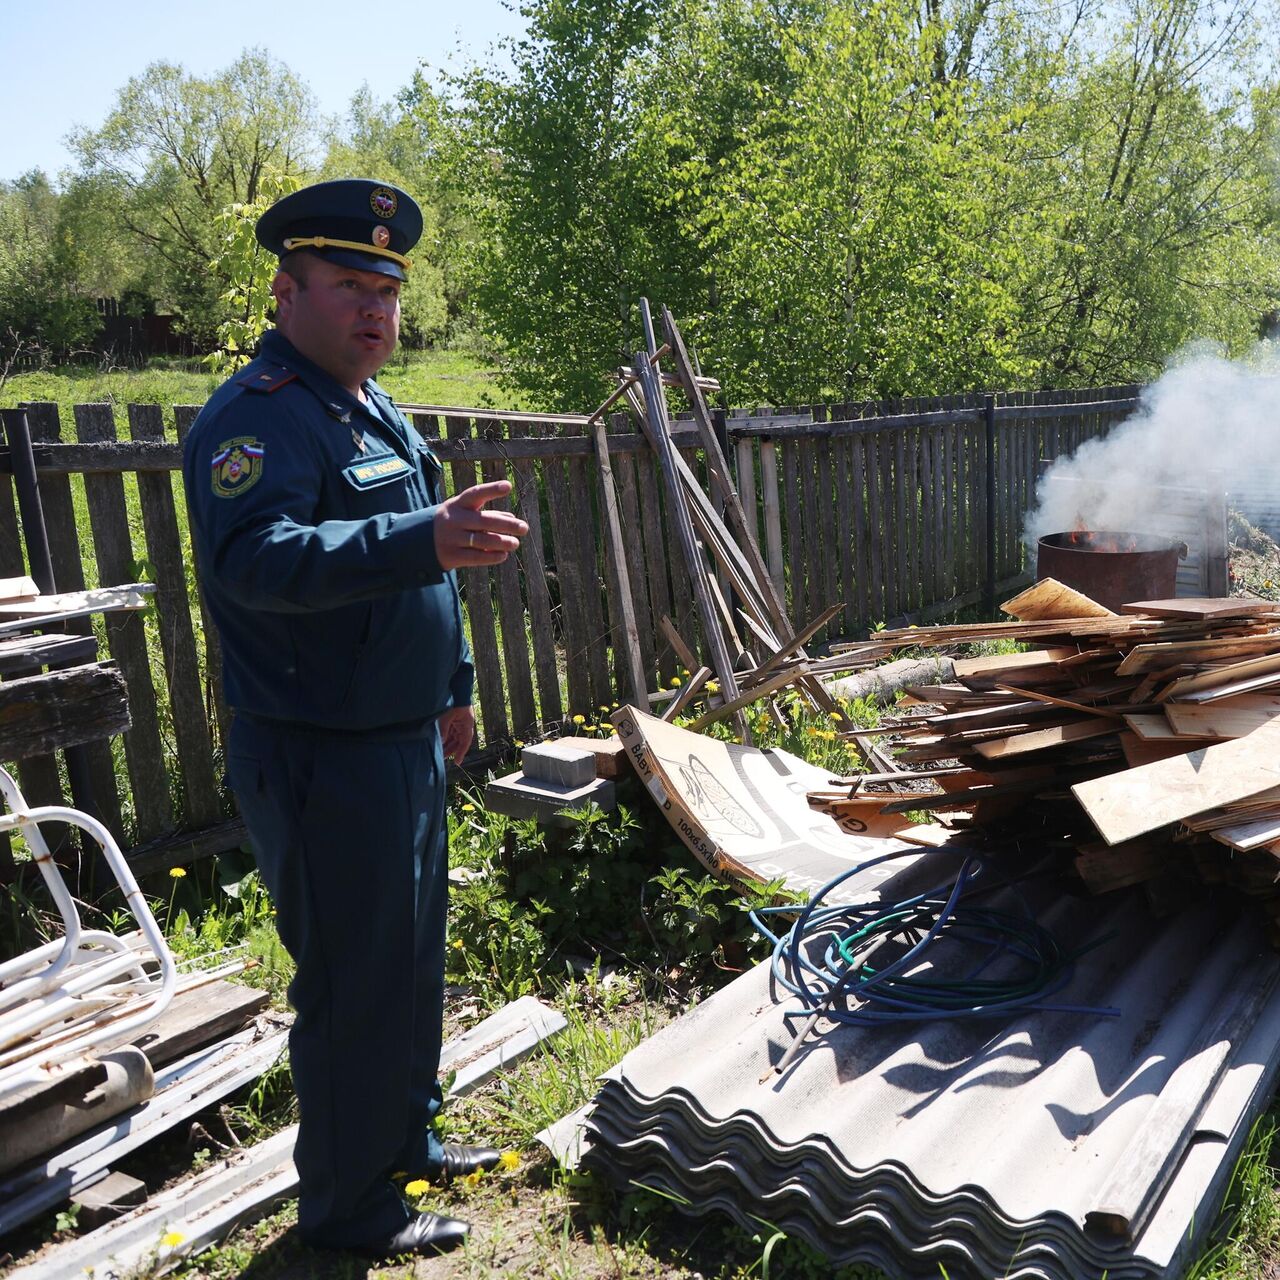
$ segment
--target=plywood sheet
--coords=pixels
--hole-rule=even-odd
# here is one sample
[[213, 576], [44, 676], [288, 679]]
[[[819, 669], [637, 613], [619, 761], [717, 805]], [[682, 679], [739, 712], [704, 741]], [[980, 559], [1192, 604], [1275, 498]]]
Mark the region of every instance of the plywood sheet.
[[1119, 725], [1115, 719], [1099, 717], [975, 744], [973, 749], [988, 760], [1001, 760], [1038, 751], [1045, 750], [1117, 732]]
[[1168, 759], [1075, 785], [1070, 788], [1109, 845], [1130, 839], [1203, 811], [1250, 797], [1280, 784], [1280, 722], [1273, 721], [1242, 738], [1202, 748]]
[[1049, 576], [1000, 605], [1001, 610], [1021, 621], [1086, 617], [1108, 617], [1115, 616], [1111, 610], [1070, 587]]
[[1130, 602], [1121, 606], [1121, 612], [1127, 614], [1141, 614], [1157, 617], [1198, 620], [1236, 616], [1247, 617], [1277, 611], [1277, 603], [1253, 597], [1183, 597], [1179, 598]]

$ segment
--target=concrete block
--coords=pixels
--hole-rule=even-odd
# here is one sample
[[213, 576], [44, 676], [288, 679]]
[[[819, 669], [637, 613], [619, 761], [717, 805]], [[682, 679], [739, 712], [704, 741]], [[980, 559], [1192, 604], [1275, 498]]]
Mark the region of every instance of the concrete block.
[[521, 754], [522, 771], [526, 779], [549, 783], [562, 788], [574, 788], [588, 785], [596, 776], [595, 760], [592, 754], [563, 741], [548, 741], [524, 747]]
[[484, 801], [486, 809], [516, 818], [531, 819], [550, 826], [572, 827], [572, 822], [563, 816], [563, 809], [581, 807], [593, 800], [602, 810], [616, 809], [616, 790], [613, 781], [593, 778], [586, 786], [565, 788], [529, 779], [521, 771], [490, 781], [486, 787]]
[[625, 750], [618, 736], [615, 734], [605, 738], [578, 737], [559, 740], [581, 750], [589, 752], [595, 756], [595, 773], [597, 777], [617, 780], [621, 778], [634, 776], [631, 768], [627, 762]]
[[83, 1229], [96, 1227], [123, 1214], [125, 1210], [145, 1202], [148, 1194], [146, 1184], [138, 1179], [118, 1171], [113, 1171], [104, 1178], [78, 1193], [72, 1200], [73, 1205], [78, 1206], [77, 1227]]

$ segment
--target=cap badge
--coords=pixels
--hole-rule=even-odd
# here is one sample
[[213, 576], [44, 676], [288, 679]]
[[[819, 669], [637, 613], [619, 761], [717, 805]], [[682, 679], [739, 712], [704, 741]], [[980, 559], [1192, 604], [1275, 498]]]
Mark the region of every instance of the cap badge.
[[372, 191], [369, 198], [372, 211], [378, 218], [389, 219], [395, 216], [398, 206], [398, 198], [395, 192], [385, 187], [378, 187]]
[[380, 248], [386, 248], [390, 241], [390, 230], [384, 225], [377, 225], [372, 230], [372, 241], [374, 245]]

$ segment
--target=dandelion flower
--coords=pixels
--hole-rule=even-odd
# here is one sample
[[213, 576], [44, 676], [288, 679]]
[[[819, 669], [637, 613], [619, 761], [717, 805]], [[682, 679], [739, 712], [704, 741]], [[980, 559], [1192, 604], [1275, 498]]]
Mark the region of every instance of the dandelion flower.
[[465, 813], [474, 812], [476, 806], [472, 803], [464, 803], [461, 807], [461, 811]]
[[598, 726], [594, 723], [585, 725], [585, 731], [589, 733], [593, 733], [597, 731]]
[[184, 867], [176, 866], [169, 870], [169, 876], [174, 879], [186, 878], [187, 872]]
[[842, 722], [845, 718], [840, 712], [836, 711], [831, 713], [831, 719], [836, 722]]
[[185, 1241], [185, 1236], [178, 1232], [174, 1231], [169, 1231], [162, 1236], [160, 1243], [163, 1248], [170, 1249], [176, 1248]]
[[811, 737], [816, 737], [818, 734], [818, 729], [814, 726], [811, 725], [806, 728], [807, 735]]
[[419, 1197], [427, 1193], [430, 1189], [431, 1184], [428, 1180], [422, 1179], [415, 1179], [405, 1184], [404, 1189], [405, 1194], [411, 1197]]
[[682, 686], [682, 679], [678, 676], [673, 676], [670, 682], [671, 688], [676, 688]]
[[452, 945], [455, 950], [461, 950], [464, 946], [464, 941], [460, 938], [453, 939]]
[[713, 680], [707, 682], [706, 689], [709, 694], [718, 694], [720, 690], [719, 683]]
[[521, 749], [526, 745], [523, 741], [518, 739], [514, 741], [514, 746]]
[[585, 716], [576, 713], [572, 718], [572, 723], [576, 725], [581, 725], [585, 723]]
[[509, 1171], [518, 1167], [520, 1163], [520, 1157], [515, 1151], [507, 1151], [502, 1154], [498, 1163], [498, 1167], [505, 1171]]
[[687, 677], [691, 674], [688, 668], [682, 668], [682, 674]]
[[598, 708], [598, 712], [606, 713], [610, 710], [607, 704], [600, 704]]
[[620, 708], [620, 704], [616, 701], [611, 704], [611, 710], [616, 710]]
[[463, 1182], [469, 1187], [473, 1188], [479, 1185], [484, 1175], [484, 1170], [478, 1169], [464, 1176]]

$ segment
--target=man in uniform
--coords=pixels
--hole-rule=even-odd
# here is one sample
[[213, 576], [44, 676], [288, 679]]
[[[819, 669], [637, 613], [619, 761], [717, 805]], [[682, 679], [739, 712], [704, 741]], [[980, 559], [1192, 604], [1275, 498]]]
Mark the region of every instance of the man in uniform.
[[430, 1127], [443, 1099], [439, 1082], [447, 879], [444, 759], [461, 762], [473, 739], [472, 669], [453, 569], [497, 564], [518, 547], [525, 522], [486, 505], [510, 492], [507, 481], [478, 485], [442, 502], [441, 468], [433, 452], [373, 380], [398, 339], [399, 296], [423, 222], [413, 199], [388, 184], [352, 180], [318, 184], [285, 197], [259, 219], [257, 239], [282, 260], [272, 286], [277, 318], [256, 359], [214, 393], [185, 442], [184, 472], [205, 596], [221, 637], [227, 698], [235, 713], [227, 754], [228, 775], [277, 910], [280, 936], [296, 962], [291, 1062], [299, 1106], [300, 1231], [310, 1244], [380, 1255], [440, 1252], [462, 1241], [468, 1224], [441, 1215], [411, 1213], [390, 1179], [397, 1170], [438, 1182], [497, 1163], [496, 1150], [441, 1143]]

